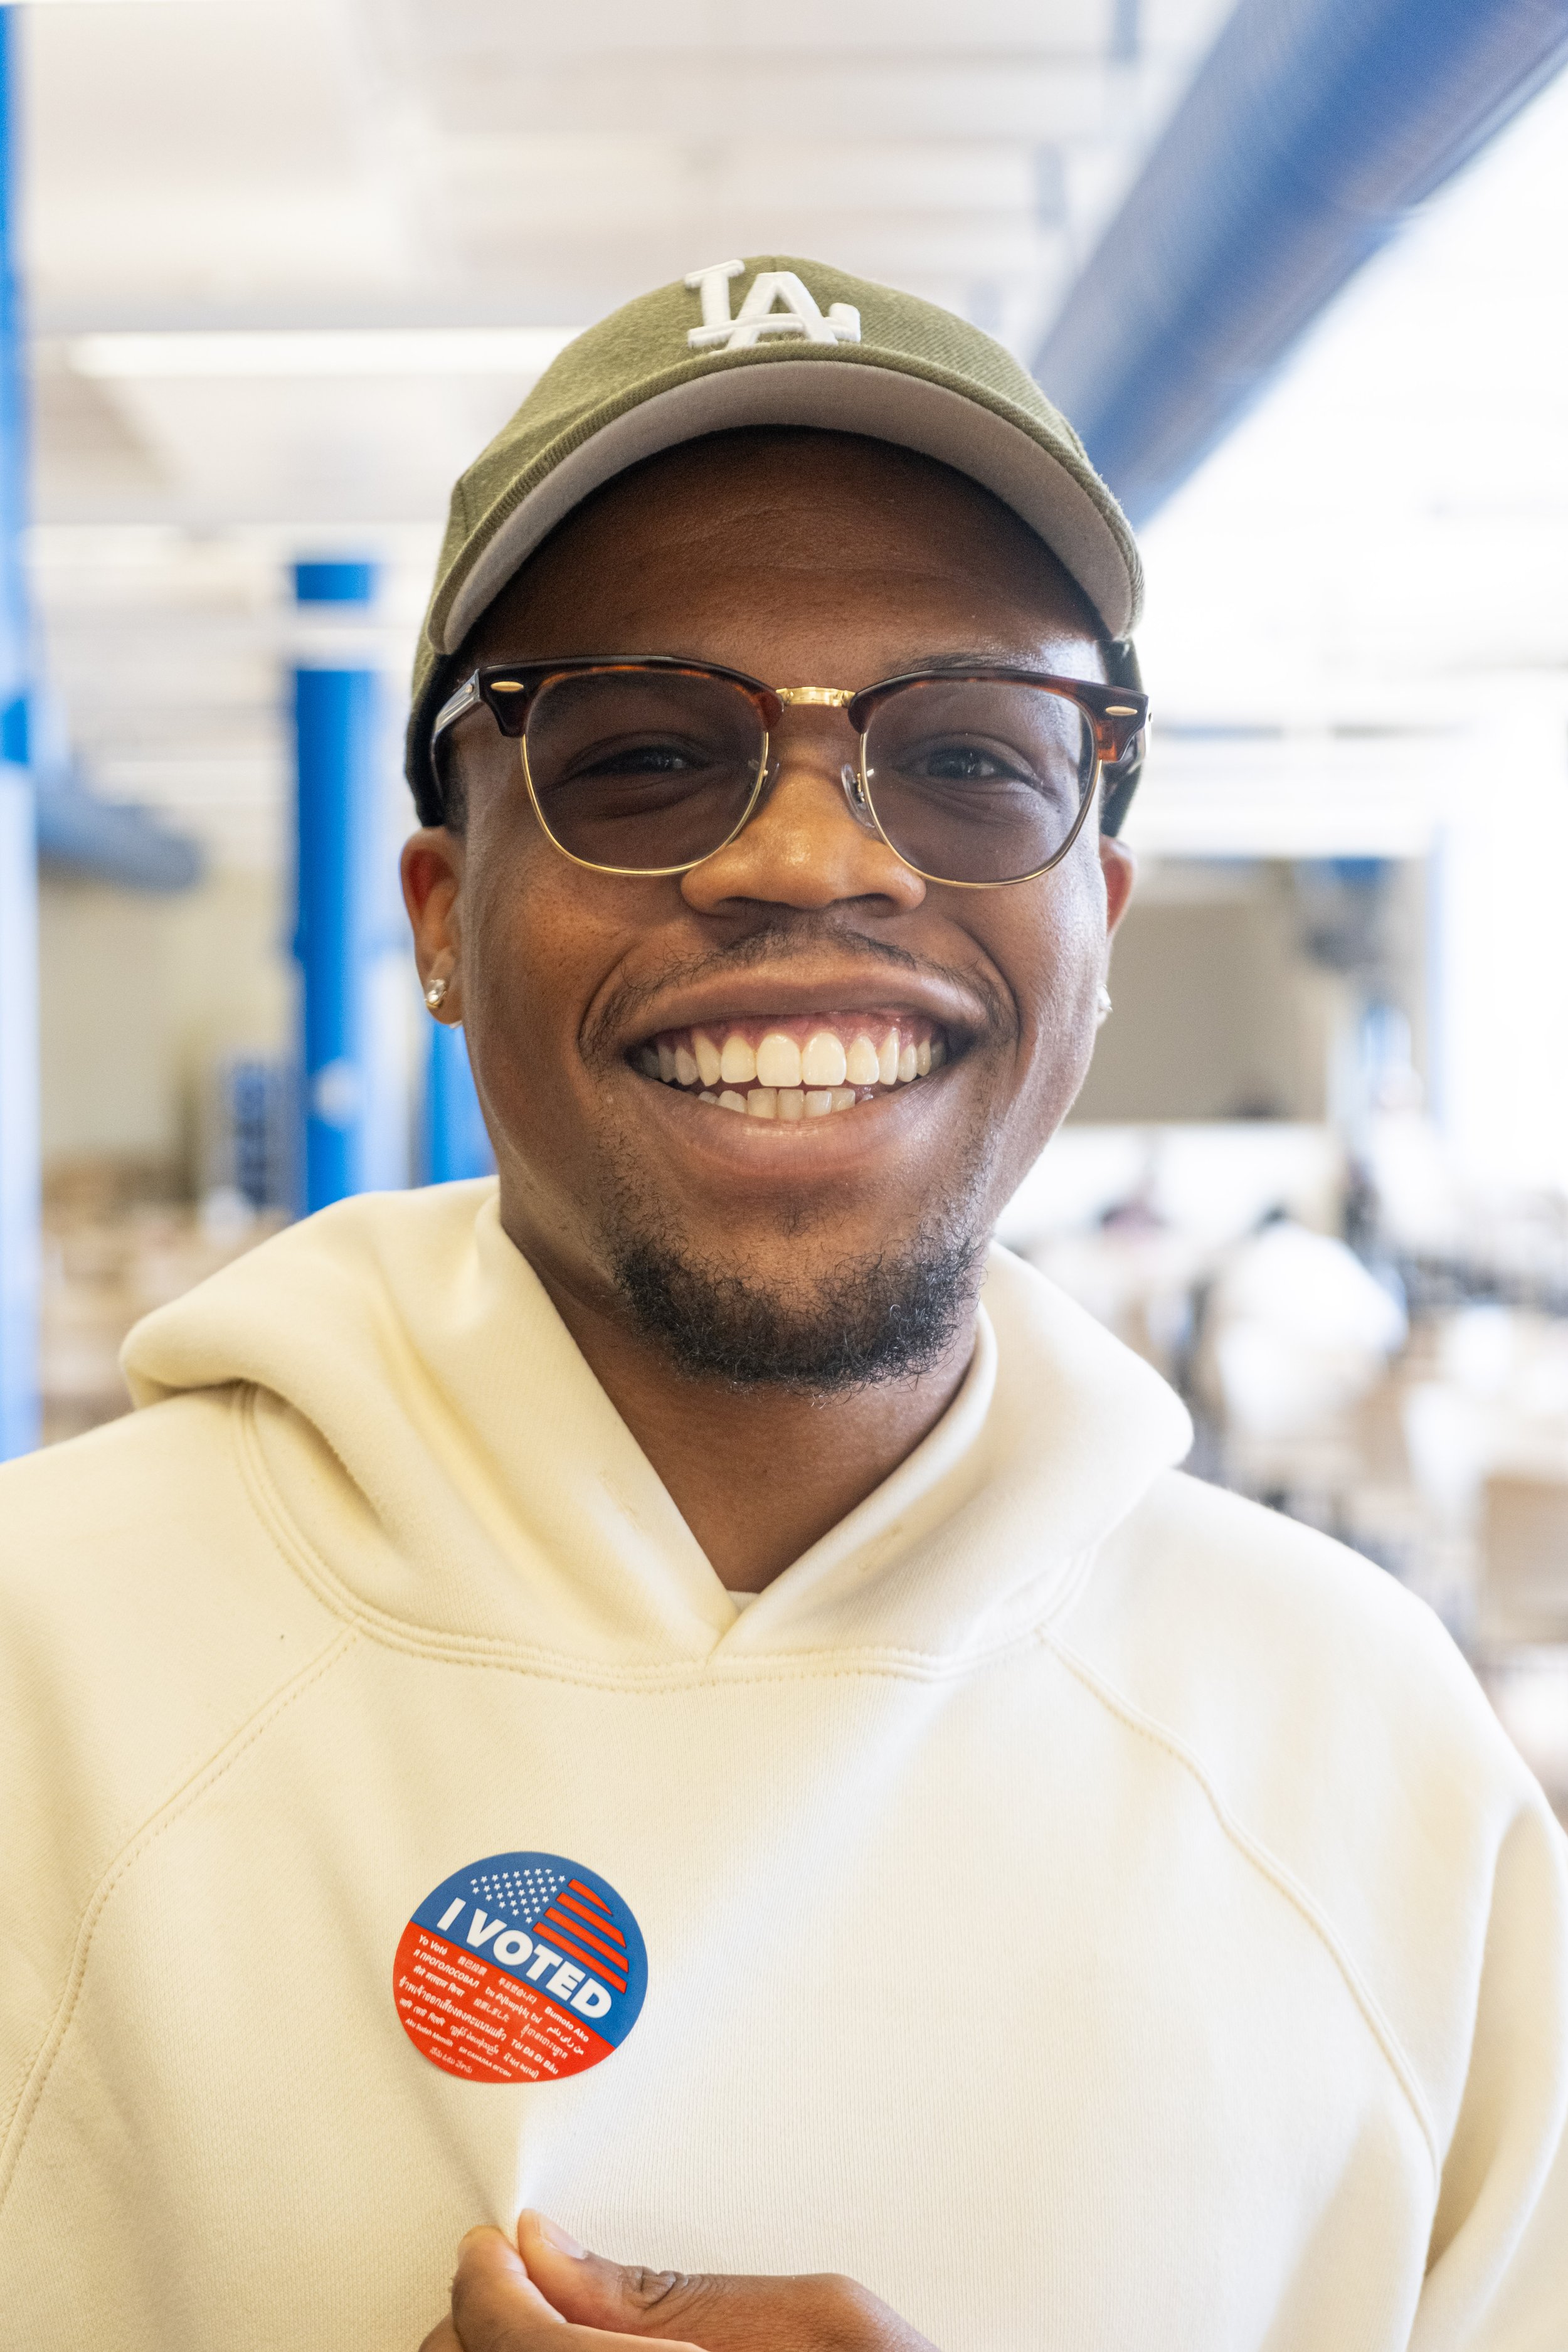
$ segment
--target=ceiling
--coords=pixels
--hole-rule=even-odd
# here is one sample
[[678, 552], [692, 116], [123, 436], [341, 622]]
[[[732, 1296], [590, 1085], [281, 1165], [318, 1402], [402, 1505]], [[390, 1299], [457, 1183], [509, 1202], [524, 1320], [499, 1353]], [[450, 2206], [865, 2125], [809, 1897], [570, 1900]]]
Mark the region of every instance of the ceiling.
[[30, 544], [56, 735], [97, 790], [163, 809], [226, 864], [275, 865], [282, 854], [289, 775], [279, 685], [289, 646], [286, 565], [300, 552], [374, 552], [386, 564], [381, 648], [393, 673], [404, 673], [448, 487], [563, 336], [638, 291], [733, 252], [804, 251], [947, 303], [1023, 350], [1030, 348], [1205, 47], [1229, 0], [677, 0], [656, 13], [616, 0], [561, 8], [519, 0], [37, 0], [18, 9], [24, 118], [24, 258], [35, 354], [36, 524]]
[[[287, 566], [300, 553], [372, 553], [385, 567], [375, 643], [399, 699], [449, 484], [567, 334], [642, 289], [735, 251], [815, 253], [948, 304], [1029, 352], [1226, 14], [1229, 0], [686, 0], [656, 12], [603, 0], [564, 10], [529, 0], [33, 0], [15, 8], [22, 58], [25, 290], [34, 335], [36, 477], [32, 569], [43, 633], [46, 729], [100, 792], [161, 808], [228, 866], [279, 867], [289, 805], [283, 681], [293, 639]], [[1568, 230], [1568, 80], [1550, 90], [1341, 298], [1257, 410], [1144, 534], [1152, 591], [1142, 649], [1156, 709], [1156, 753], [1131, 828], [1145, 848], [1174, 855], [1418, 854], [1468, 792], [1504, 714], [1563, 749], [1568, 703], [1568, 328], [1553, 298]]]
[[1556, 295], [1568, 238], [1568, 77], [1561, 78], [1367, 268], [1312, 331], [1268, 395], [1142, 534], [1151, 593], [1140, 645], [1156, 709], [1158, 760], [1131, 831], [1146, 848], [1296, 856], [1420, 855], [1482, 814], [1508, 809], [1514, 824], [1552, 823], [1568, 798], [1568, 317]]

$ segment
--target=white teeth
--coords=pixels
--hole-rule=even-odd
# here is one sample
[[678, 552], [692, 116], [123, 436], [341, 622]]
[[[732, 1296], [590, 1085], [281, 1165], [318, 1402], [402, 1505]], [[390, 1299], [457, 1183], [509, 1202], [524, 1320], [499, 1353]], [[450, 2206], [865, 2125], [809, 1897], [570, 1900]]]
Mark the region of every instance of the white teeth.
[[801, 1077], [807, 1086], [815, 1088], [840, 1087], [844, 1084], [847, 1073], [847, 1057], [841, 1040], [830, 1031], [819, 1031], [809, 1038], [801, 1060]]
[[725, 1041], [722, 1050], [720, 1075], [727, 1086], [750, 1084], [757, 1076], [755, 1051], [747, 1041], [737, 1034], [731, 1034]]
[[781, 1030], [767, 1031], [755, 1049], [738, 1031], [726, 1037], [721, 1050], [709, 1033], [693, 1029], [688, 1042], [652, 1041], [638, 1050], [637, 1065], [647, 1076], [693, 1092], [700, 1086], [700, 1100], [757, 1118], [797, 1121], [856, 1106], [861, 1088], [905, 1085], [942, 1068], [949, 1057], [945, 1042], [940, 1035], [916, 1044], [891, 1026], [878, 1046], [863, 1030], [846, 1047], [840, 1036], [827, 1028], [813, 1032], [803, 1049], [795, 1037]]
[[849, 1048], [847, 1055], [845, 1076], [847, 1082], [853, 1086], [874, 1085], [879, 1081], [879, 1060], [878, 1052], [868, 1037], [862, 1034], [856, 1037]]
[[773, 1032], [765, 1034], [756, 1051], [756, 1077], [762, 1085], [771, 1087], [795, 1087], [800, 1086], [802, 1075], [802, 1058], [799, 1045], [784, 1033]]

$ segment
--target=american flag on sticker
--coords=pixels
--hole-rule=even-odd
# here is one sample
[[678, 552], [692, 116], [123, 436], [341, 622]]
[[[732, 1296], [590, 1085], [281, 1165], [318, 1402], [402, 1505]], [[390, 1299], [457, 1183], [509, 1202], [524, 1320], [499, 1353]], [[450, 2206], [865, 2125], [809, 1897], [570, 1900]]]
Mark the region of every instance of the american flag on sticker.
[[581, 1881], [572, 1878], [560, 1881], [556, 1891], [529, 1924], [536, 1936], [546, 1937], [622, 1993], [626, 1992], [630, 1968], [626, 1939], [613, 1921], [607, 1905]]

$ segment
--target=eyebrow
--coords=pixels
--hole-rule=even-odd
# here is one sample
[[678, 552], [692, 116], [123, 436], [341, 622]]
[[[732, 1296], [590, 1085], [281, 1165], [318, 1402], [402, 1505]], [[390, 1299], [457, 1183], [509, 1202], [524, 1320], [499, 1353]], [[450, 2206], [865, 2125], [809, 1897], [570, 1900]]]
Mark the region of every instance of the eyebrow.
[[1037, 661], [1021, 660], [1012, 651], [996, 646], [926, 655], [904, 666], [907, 669], [934, 672], [963, 672], [995, 668], [1033, 669], [1038, 667]]
[[987, 648], [924, 655], [917, 667], [931, 671], [961, 671], [978, 667], [1019, 667], [1018, 662], [1001, 647], [994, 646]]

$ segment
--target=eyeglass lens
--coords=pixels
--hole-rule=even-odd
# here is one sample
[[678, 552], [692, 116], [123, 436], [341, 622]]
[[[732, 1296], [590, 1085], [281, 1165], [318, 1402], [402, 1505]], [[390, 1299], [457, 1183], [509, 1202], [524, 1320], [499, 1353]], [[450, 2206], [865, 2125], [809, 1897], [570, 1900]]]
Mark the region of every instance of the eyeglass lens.
[[719, 678], [629, 669], [564, 674], [545, 683], [531, 705], [524, 740], [529, 776], [544, 824], [561, 847], [586, 863], [633, 871], [655, 871], [696, 863], [721, 845], [739, 824], [755, 789], [763, 755], [763, 730], [759, 713], [744, 692]]
[[865, 770], [868, 793], [883, 833], [903, 858], [924, 874], [954, 882], [984, 883], [1020, 879], [1048, 865], [1066, 846], [1094, 783], [1096, 750], [1091, 725], [1077, 705], [1051, 690], [1001, 680], [935, 680], [911, 683], [877, 707], [865, 737]]
[[[668, 869], [698, 862], [731, 838], [754, 794], [764, 752], [760, 712], [741, 688], [700, 674], [626, 669], [567, 673], [545, 683], [531, 705], [524, 741], [529, 777], [545, 824], [562, 848], [588, 864], [634, 871]], [[1093, 730], [1076, 704], [1047, 689], [993, 680], [935, 680], [912, 683], [877, 707], [867, 731], [864, 766], [872, 805], [888, 841], [910, 865], [939, 879], [988, 884], [1021, 878], [1049, 864], [1065, 847], [1094, 783]]]

